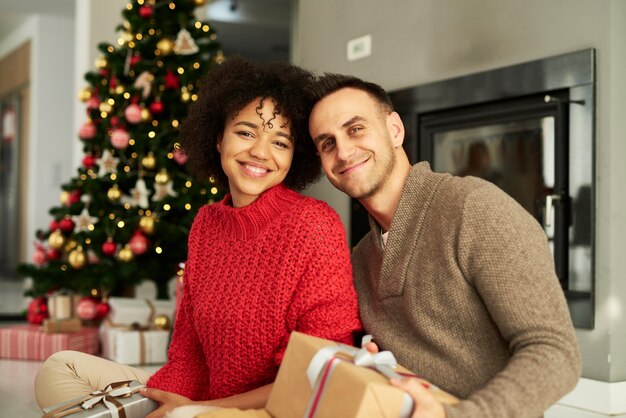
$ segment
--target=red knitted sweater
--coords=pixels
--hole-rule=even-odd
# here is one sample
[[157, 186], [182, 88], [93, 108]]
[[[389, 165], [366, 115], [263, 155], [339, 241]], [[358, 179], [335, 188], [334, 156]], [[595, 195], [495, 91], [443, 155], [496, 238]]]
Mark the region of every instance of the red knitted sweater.
[[223, 201], [202, 208], [196, 217], [189, 238], [188, 260], [185, 267], [183, 298], [177, 316], [167, 364], [151, 377], [147, 386], [181, 394], [194, 400], [217, 399], [245, 392], [273, 382], [292, 330], [351, 344], [353, 332], [361, 329], [346, 238], [340, 218], [327, 204], [299, 194], [280, 185], [265, 192], [252, 205], [234, 209], [229, 195]]

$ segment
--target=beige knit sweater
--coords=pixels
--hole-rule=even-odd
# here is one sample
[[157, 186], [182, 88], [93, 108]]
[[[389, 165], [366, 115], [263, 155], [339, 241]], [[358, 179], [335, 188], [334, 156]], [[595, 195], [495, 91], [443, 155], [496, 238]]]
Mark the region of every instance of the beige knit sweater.
[[355, 248], [352, 258], [362, 321], [367, 332], [372, 334], [382, 349], [391, 350], [403, 365], [447, 391], [464, 399], [457, 407], [446, 407], [447, 417], [528, 417], [535, 418], [573, 388], [580, 374], [581, 363], [579, 349], [565, 299], [554, 270], [554, 263], [543, 231], [537, 221], [511, 198], [495, 186], [476, 178], [463, 178], [431, 172], [428, 163], [420, 163], [412, 168], [391, 226], [386, 247], [382, 250], [379, 226], [370, 218], [371, 230]]

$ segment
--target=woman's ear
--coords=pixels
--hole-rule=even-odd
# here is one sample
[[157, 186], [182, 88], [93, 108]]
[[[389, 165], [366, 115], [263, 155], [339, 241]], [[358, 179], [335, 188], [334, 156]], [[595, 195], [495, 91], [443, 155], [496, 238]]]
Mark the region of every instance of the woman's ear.
[[216, 150], [217, 148], [218, 153], [221, 153], [221, 145], [223, 138], [224, 137], [220, 135], [217, 139]]

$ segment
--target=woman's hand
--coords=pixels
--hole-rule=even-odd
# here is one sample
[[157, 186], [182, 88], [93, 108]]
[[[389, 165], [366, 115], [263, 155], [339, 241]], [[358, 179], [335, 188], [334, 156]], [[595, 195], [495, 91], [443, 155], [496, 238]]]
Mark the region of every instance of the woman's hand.
[[446, 418], [445, 410], [442, 404], [434, 396], [429, 389], [422, 384], [417, 378], [404, 378], [400, 380], [392, 379], [391, 384], [407, 392], [413, 398], [415, 406], [411, 418]]
[[179, 406], [188, 405], [194, 403], [190, 399], [178, 394], [165, 391], [153, 388], [143, 388], [140, 392], [142, 395], [159, 403], [160, 407], [145, 417], [148, 418], [162, 418], [171, 410]]

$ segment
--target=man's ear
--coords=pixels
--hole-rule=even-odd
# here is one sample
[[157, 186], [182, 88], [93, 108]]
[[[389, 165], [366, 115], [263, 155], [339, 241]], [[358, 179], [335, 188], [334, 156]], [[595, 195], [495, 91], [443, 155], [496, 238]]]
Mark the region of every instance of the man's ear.
[[405, 134], [405, 129], [402, 121], [398, 113], [394, 111], [389, 114], [387, 118], [387, 128], [391, 136], [394, 147], [401, 147], [403, 143]]

